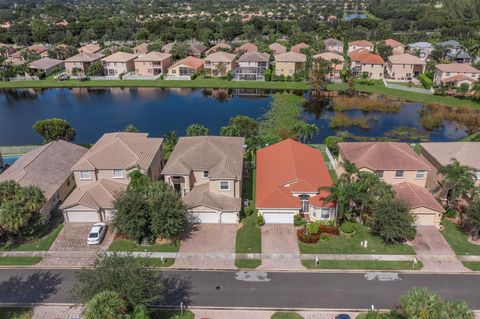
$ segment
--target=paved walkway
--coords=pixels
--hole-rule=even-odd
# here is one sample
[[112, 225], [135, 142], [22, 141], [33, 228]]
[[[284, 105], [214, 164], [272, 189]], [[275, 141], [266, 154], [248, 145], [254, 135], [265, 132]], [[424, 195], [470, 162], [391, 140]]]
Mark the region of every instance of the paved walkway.
[[81, 318], [81, 314], [83, 310], [83, 307], [79, 307], [59, 306], [38, 306], [34, 308], [34, 312], [32, 318], [33, 319], [74, 319]]
[[305, 269], [301, 262], [299, 249], [297, 239], [296, 230], [293, 225], [285, 224], [268, 224], [261, 227], [262, 237], [262, 264], [258, 269], [266, 270], [271, 269], [281, 270], [298, 269], [300, 270]]
[[[270, 319], [274, 311], [252, 310], [204, 310], [194, 309], [195, 318], [216, 319]], [[351, 318], [355, 318], [358, 314], [353, 312], [331, 312], [309, 311], [302, 311], [298, 313], [306, 319], [334, 319], [336, 315], [342, 313], [349, 314]]]

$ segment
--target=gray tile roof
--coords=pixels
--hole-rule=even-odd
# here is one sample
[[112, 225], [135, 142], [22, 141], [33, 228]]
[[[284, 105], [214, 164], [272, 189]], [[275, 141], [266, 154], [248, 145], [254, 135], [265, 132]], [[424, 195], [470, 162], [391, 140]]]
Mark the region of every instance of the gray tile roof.
[[441, 166], [445, 166], [451, 163], [455, 159], [462, 164], [473, 168], [480, 171], [480, 142], [429, 142], [427, 143], [420, 143], [423, 150], [437, 161]]
[[116, 198], [118, 198], [127, 188], [128, 184], [105, 179], [90, 183], [76, 188], [61, 205], [59, 209], [67, 209], [79, 205], [97, 210], [101, 209], [111, 209]]
[[240, 211], [241, 207], [241, 198], [236, 198], [215, 193], [209, 191], [209, 184], [205, 183], [194, 187], [191, 192], [188, 193], [184, 200], [184, 202], [188, 209], [192, 209], [199, 206], [203, 206], [217, 210], [222, 211]]

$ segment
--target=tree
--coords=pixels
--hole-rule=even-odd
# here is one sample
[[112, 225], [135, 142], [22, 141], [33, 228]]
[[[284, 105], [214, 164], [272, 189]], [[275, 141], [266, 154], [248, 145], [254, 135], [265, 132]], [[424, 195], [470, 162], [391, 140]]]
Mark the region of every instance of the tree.
[[190, 55], [190, 50], [188, 44], [187, 44], [183, 42], [176, 42], [172, 47], [170, 54], [171, 54], [174, 60], [179, 60], [185, 58]]
[[209, 135], [209, 129], [206, 127], [200, 124], [191, 124], [186, 130], [186, 135], [189, 136], [204, 136]]
[[471, 90], [473, 94], [472, 98], [477, 101], [480, 101], [480, 79], [473, 84]]
[[113, 291], [101, 291], [94, 296], [85, 304], [85, 308], [83, 313], [86, 319], [118, 319], [122, 317], [126, 314], [127, 310], [126, 304], [124, 300], [119, 296], [119, 294]]
[[311, 140], [313, 136], [319, 134], [320, 130], [319, 129], [315, 124], [300, 123], [295, 126], [292, 128], [293, 137], [301, 141], [305, 144]]
[[478, 239], [478, 235], [480, 230], [480, 198], [477, 196], [475, 196], [471, 203], [468, 206], [466, 210], [466, 214], [469, 223], [472, 227], [471, 234], [472, 232], [472, 237], [474, 240]]
[[325, 91], [328, 83], [328, 78], [332, 71], [332, 62], [326, 60], [322, 58], [317, 58], [319, 59], [314, 59], [313, 64], [313, 69], [311, 75], [309, 79], [310, 87], [312, 90]]
[[86, 71], [86, 75], [91, 76], [102, 76], [104, 73], [104, 69], [103, 65], [101, 61], [93, 61], [88, 67]]
[[221, 77], [226, 77], [227, 73], [227, 66], [225, 62], [219, 62], [217, 65], [218, 76], [219, 75]]
[[457, 201], [467, 196], [474, 189], [475, 185], [475, 177], [474, 170], [470, 167], [460, 164], [456, 159], [453, 162], [439, 169], [439, 173], [443, 175], [442, 184], [447, 193], [448, 205], [450, 209], [453, 209]]
[[124, 132], [138, 133], [139, 131], [137, 127], [136, 128], [133, 124], [129, 124], [125, 127]]
[[393, 55], [393, 48], [385, 43], [385, 41], [380, 41], [377, 45], [376, 50], [379, 55], [386, 61], [388, 58], [388, 57]]
[[228, 126], [225, 126], [220, 129], [220, 135], [225, 136], [232, 136], [245, 137], [246, 139], [250, 139], [258, 134], [259, 125], [258, 121], [247, 116], [239, 115], [234, 117], [230, 118]]
[[139, 242], [145, 237], [149, 237], [150, 233], [151, 220], [149, 213], [149, 206], [142, 193], [134, 189], [129, 189], [123, 193], [115, 200], [114, 205], [116, 212], [112, 225], [116, 229], [121, 233]]
[[338, 143], [345, 141], [345, 137], [336, 135], [337, 136], [329, 136], [325, 138], [324, 142], [332, 154], [332, 155], [337, 156], [338, 156], [339, 150]]
[[164, 147], [163, 145], [164, 158], [167, 159], [173, 150], [175, 146], [178, 141], [178, 136], [176, 131], [175, 130], [167, 133], [164, 137]]
[[407, 204], [401, 201], [389, 198], [381, 198], [376, 203], [373, 209], [373, 213], [372, 217], [370, 231], [374, 234], [381, 237], [386, 243], [394, 243], [403, 242], [407, 240], [413, 239], [416, 233], [416, 229], [413, 225], [414, 221], [414, 217], [410, 213]]
[[33, 128], [35, 132], [44, 138], [44, 143], [48, 143], [52, 141], [60, 140], [61, 139], [67, 141], [74, 141], [76, 133], [74, 127], [73, 129], [66, 120], [57, 118], [49, 118], [51, 119], [40, 120], [34, 123]]

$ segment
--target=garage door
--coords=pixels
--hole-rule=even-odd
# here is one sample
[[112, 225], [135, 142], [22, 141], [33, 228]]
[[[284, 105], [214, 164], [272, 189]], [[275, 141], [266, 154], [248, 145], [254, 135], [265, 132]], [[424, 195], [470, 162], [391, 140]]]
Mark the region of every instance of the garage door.
[[266, 212], [263, 214], [265, 221], [265, 223], [270, 224], [293, 224], [294, 213], [280, 213], [270, 212]]
[[238, 217], [237, 213], [231, 212], [221, 213], [221, 223], [230, 224], [238, 223]]
[[435, 214], [416, 214], [416, 219], [415, 223], [416, 225], [425, 226], [434, 226], [435, 224]]
[[67, 212], [67, 217], [69, 222], [99, 222], [100, 218], [99, 214], [95, 211], [71, 211]]
[[215, 212], [190, 212], [188, 219], [190, 223], [219, 223], [219, 217], [217, 213]]

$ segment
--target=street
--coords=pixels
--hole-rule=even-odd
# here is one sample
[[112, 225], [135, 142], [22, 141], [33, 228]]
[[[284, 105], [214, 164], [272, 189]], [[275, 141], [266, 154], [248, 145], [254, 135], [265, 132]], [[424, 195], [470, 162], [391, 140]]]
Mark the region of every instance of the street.
[[[164, 299], [160, 305], [178, 306], [180, 302], [192, 306], [219, 307], [246, 307], [287, 308], [292, 309], [309, 308], [358, 309], [369, 308], [372, 304], [377, 308], [390, 308], [398, 303], [400, 296], [413, 287], [425, 286], [435, 291], [445, 298], [465, 300], [475, 309], [480, 309], [480, 276], [468, 274], [447, 275], [435, 274], [358, 273], [274, 273], [219, 271], [164, 271], [163, 275], [164, 287]], [[75, 282], [75, 269], [0, 269], [0, 303], [71, 303], [70, 290]]]

